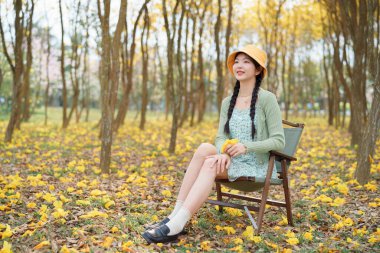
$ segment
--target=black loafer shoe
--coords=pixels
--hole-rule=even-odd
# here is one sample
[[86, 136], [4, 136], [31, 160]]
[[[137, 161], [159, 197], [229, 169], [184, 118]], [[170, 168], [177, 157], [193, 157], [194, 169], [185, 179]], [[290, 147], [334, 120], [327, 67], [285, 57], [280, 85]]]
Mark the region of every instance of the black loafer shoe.
[[166, 243], [175, 241], [181, 233], [179, 233], [175, 235], [168, 235], [170, 231], [170, 230], [166, 225], [162, 225], [154, 229], [146, 231], [142, 234], [142, 237], [149, 243]]
[[146, 227], [146, 230], [149, 230], [154, 229], [169, 222], [170, 220], [168, 217], [166, 218], [165, 219], [161, 221], [150, 225]]

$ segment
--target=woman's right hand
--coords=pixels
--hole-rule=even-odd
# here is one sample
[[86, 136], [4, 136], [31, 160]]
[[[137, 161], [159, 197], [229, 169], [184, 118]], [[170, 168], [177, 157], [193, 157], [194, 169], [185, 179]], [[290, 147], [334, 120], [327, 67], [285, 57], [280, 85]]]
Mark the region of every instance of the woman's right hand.
[[223, 172], [224, 170], [229, 168], [231, 161], [231, 159], [229, 155], [225, 154], [217, 154], [215, 155], [207, 156], [206, 159], [209, 158], [213, 158], [215, 159], [213, 163], [212, 163], [210, 167], [216, 165], [216, 170], [217, 174], [219, 174]]

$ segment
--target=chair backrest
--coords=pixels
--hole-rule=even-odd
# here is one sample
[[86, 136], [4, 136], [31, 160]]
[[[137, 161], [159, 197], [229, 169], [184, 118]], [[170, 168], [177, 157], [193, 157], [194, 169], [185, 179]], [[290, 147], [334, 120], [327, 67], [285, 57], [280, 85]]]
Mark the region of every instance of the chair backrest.
[[[289, 127], [284, 128], [285, 142], [285, 146], [282, 152], [283, 153], [290, 156], [294, 156], [296, 150], [301, 137], [304, 126], [304, 124], [298, 123], [295, 124], [287, 121], [283, 120], [283, 124], [286, 125], [291, 126]], [[280, 162], [276, 161], [276, 166], [277, 172], [281, 172], [281, 166]]]

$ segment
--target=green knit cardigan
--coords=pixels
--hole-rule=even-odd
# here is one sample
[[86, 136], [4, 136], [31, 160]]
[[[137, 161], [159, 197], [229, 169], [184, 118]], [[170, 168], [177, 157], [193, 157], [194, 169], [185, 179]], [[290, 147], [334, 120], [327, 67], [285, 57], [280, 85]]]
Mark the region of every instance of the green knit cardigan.
[[[260, 164], [262, 164], [269, 159], [269, 151], [273, 150], [282, 151], [285, 145], [284, 131], [282, 125], [282, 115], [276, 98], [274, 94], [264, 89], [260, 88], [258, 95], [258, 100], [256, 106], [256, 111], [257, 123], [256, 130], [257, 136], [256, 141], [241, 141], [241, 143], [247, 147], [247, 152], [255, 152]], [[227, 96], [222, 102], [218, 132], [215, 141], [215, 145], [219, 153], [221, 153], [221, 147], [225, 141], [230, 138], [224, 132], [224, 128], [227, 118], [228, 109], [230, 104], [231, 96]]]

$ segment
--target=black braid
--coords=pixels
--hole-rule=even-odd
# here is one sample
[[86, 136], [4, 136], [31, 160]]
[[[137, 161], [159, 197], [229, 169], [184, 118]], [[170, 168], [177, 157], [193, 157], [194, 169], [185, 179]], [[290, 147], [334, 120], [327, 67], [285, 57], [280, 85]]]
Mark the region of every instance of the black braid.
[[252, 139], [254, 139], [254, 134], [255, 136], [256, 131], [254, 123], [255, 112], [256, 108], [256, 104], [258, 96], [258, 94], [262, 79], [263, 79], [263, 70], [258, 76], [257, 74], [255, 88], [253, 89], [251, 102], [250, 109], [250, 115], [252, 123], [252, 132], [251, 130], [252, 135]]
[[231, 98], [229, 107], [228, 112], [228, 118], [225, 124], [224, 128], [224, 132], [228, 135], [230, 134], [230, 130], [229, 123], [231, 117], [235, 106], [237, 97], [239, 93], [240, 87], [240, 82], [237, 80], [235, 85], [233, 94]]

